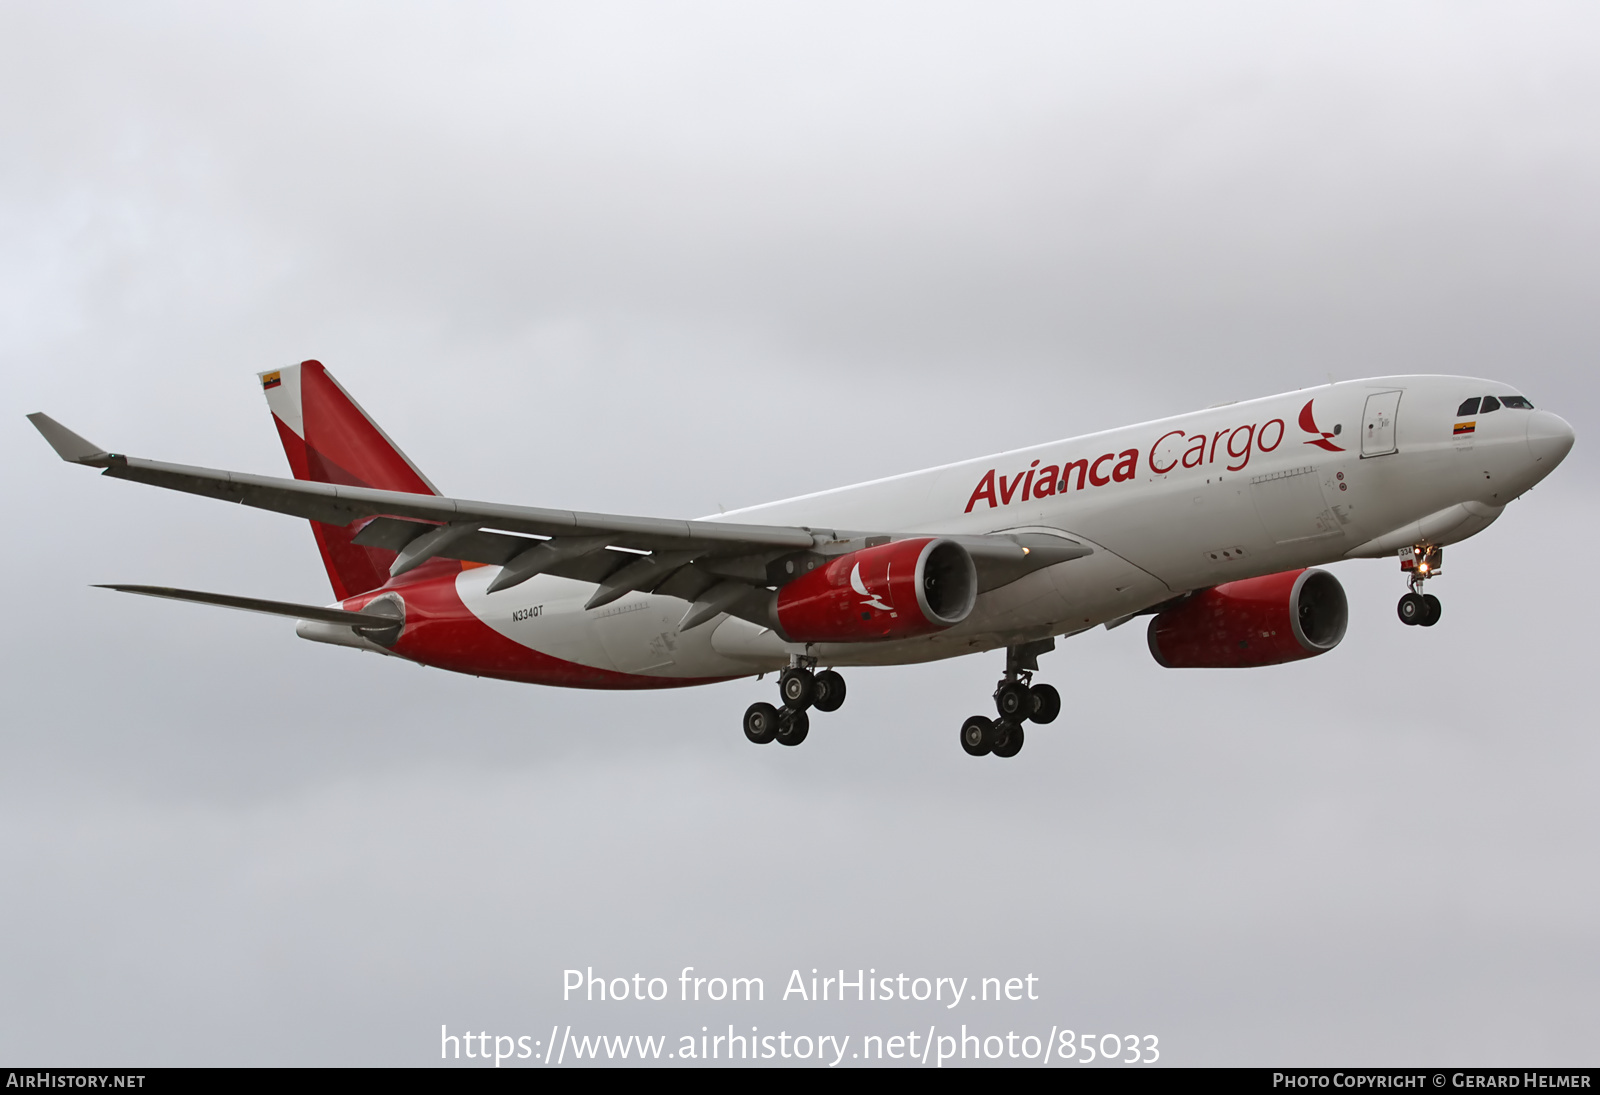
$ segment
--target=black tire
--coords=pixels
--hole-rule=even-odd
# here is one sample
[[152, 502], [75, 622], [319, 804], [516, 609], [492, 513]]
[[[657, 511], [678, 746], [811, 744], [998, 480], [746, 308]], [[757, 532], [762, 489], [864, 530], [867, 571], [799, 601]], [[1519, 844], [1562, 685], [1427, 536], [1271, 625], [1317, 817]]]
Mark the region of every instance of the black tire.
[[745, 712], [743, 725], [745, 735], [750, 742], [757, 744], [768, 744], [776, 737], [779, 723], [779, 711], [772, 705], [761, 701], [750, 706]]
[[1441, 602], [1436, 596], [1426, 593], [1423, 597], [1427, 611], [1424, 618], [1419, 621], [1421, 626], [1430, 627], [1435, 625], [1440, 618], [1442, 610]]
[[1426, 615], [1427, 610], [1426, 603], [1422, 597], [1415, 593], [1408, 593], [1401, 597], [1397, 605], [1397, 613], [1401, 622], [1409, 626], [1417, 625]]
[[816, 692], [815, 677], [808, 669], [792, 667], [783, 671], [779, 680], [779, 689], [784, 707], [796, 711], [803, 711], [814, 703]]
[[967, 719], [961, 729], [961, 744], [965, 752], [972, 756], [988, 755], [992, 747], [993, 721], [984, 716], [978, 715]]
[[846, 687], [844, 677], [835, 671], [827, 670], [815, 676], [815, 697], [812, 705], [818, 710], [825, 713], [836, 711], [843, 705], [846, 695]]
[[1047, 684], [1040, 684], [1030, 689], [1033, 702], [1033, 711], [1030, 717], [1035, 724], [1050, 724], [1058, 717], [1061, 707], [1061, 701], [1059, 693], [1054, 687]]
[[995, 725], [995, 742], [992, 748], [993, 755], [1004, 758], [1013, 757], [1022, 750], [1025, 739], [1022, 723], [1008, 719], [1002, 719]]
[[797, 746], [805, 740], [809, 731], [809, 718], [805, 711], [785, 709], [779, 712], [776, 740], [786, 746]]
[[1001, 718], [1021, 719], [1028, 717], [1033, 708], [1033, 700], [1029, 689], [1019, 681], [1009, 680], [1001, 682], [994, 696], [997, 711]]

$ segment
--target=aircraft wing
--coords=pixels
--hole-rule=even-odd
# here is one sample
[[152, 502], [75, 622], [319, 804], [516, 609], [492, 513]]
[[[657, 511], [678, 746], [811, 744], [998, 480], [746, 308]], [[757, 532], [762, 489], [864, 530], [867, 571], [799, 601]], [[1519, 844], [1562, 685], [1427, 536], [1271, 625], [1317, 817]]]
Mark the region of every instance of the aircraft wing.
[[[390, 574], [398, 575], [434, 557], [503, 566], [490, 586], [491, 593], [546, 572], [599, 585], [588, 605], [595, 608], [636, 590], [680, 597], [694, 605], [685, 620], [728, 612], [765, 623], [769, 592], [806, 568], [784, 566], [801, 555], [828, 557], [891, 539], [891, 534], [602, 514], [519, 506], [257, 475], [147, 460], [104, 450], [38, 412], [27, 417], [65, 461], [103, 469], [103, 475], [238, 503], [337, 526], [362, 525], [354, 542], [398, 552]], [[1007, 584], [1037, 569], [1092, 553], [1089, 546], [1046, 533], [952, 536], [968, 550], [977, 566], [980, 592]]]
[[642, 550], [693, 547], [726, 549], [727, 544], [795, 550], [811, 548], [819, 537], [832, 540], [832, 531], [639, 517], [597, 514], [517, 506], [256, 475], [153, 461], [104, 451], [42, 414], [31, 414], [29, 418], [65, 461], [103, 468], [107, 476], [220, 499], [341, 526], [363, 518], [382, 515], [433, 523], [471, 522], [546, 537], [601, 534], [608, 537], [611, 545]]

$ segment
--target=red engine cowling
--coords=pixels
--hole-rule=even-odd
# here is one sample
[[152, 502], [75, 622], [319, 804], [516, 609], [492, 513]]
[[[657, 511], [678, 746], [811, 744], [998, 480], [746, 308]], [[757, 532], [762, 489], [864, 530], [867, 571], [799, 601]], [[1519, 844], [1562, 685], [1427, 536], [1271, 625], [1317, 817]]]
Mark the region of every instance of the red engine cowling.
[[976, 568], [967, 550], [948, 539], [918, 538], [862, 549], [839, 557], [780, 588], [777, 600], [778, 623], [790, 642], [855, 642], [906, 638], [941, 630], [959, 623], [969, 615], [977, 598]]
[[1160, 665], [1171, 668], [1242, 668], [1279, 664], [1323, 654], [1337, 645], [1344, 636], [1348, 618], [1347, 598], [1335, 576], [1318, 569], [1301, 569], [1223, 584], [1199, 593], [1178, 606], [1154, 616], [1147, 634], [1150, 651]]

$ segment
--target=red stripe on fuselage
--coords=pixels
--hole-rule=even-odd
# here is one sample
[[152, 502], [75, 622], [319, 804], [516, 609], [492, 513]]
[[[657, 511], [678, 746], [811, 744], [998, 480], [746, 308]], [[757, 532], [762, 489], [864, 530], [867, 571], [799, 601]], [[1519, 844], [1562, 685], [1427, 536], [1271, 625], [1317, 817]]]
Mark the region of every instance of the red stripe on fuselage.
[[357, 611], [382, 593], [394, 592], [404, 600], [405, 627], [392, 651], [417, 663], [457, 672], [524, 683], [607, 690], [672, 688], [720, 682], [734, 677], [673, 678], [630, 674], [570, 662], [521, 645], [480, 621], [463, 603], [455, 587], [460, 564], [453, 564], [454, 574], [422, 574], [428, 568], [443, 564], [444, 560], [433, 560], [382, 588], [345, 601], [345, 607]]

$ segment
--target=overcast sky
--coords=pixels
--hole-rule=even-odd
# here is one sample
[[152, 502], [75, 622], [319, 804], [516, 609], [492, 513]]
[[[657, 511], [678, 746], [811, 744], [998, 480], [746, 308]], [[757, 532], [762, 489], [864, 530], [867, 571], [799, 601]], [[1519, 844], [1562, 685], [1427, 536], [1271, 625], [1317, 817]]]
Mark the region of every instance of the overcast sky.
[[[1590, 4], [1044, 4], [0, 5], [0, 445], [11, 521], [0, 552], [10, 583], [0, 757], [0, 1059], [17, 1064], [421, 1064], [437, 1060], [439, 1032], [671, 1034], [733, 1024], [816, 1034], [1093, 1031], [1158, 1035], [1165, 1062], [1193, 1064], [1593, 1064], [1600, 1053], [1600, 753], [1593, 711], [1596, 350], [1600, 307], [1600, 16]], [[1572, 421], [1580, 440], [1563, 467], [1478, 538], [1449, 550], [1438, 628], [1400, 627], [1392, 562], [1336, 564], [1352, 603], [1344, 645], [1311, 662], [1253, 671], [1162, 671], [1135, 626], [1073, 638], [1040, 663], [1065, 709], [1012, 763], [962, 754], [956, 728], [987, 707], [1002, 656], [849, 673], [849, 702], [796, 750], [748, 745], [738, 718], [772, 680], [646, 695], [572, 692], [464, 678], [295, 639], [290, 621], [117, 596], [90, 582], [140, 581], [320, 603], [331, 594], [304, 522], [109, 480], [59, 462], [22, 417], [42, 409], [104, 447], [154, 458], [281, 475], [286, 466], [253, 372], [319, 357], [447, 494], [537, 505], [685, 517], [1302, 386], [1396, 371], [1492, 376]], [[777, 1000], [792, 969], [1040, 979], [1033, 1004], [810, 1006]], [[563, 969], [764, 977], [761, 1006], [562, 1004]]]

